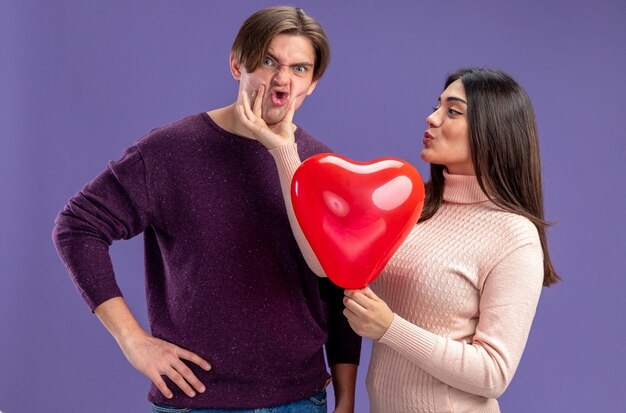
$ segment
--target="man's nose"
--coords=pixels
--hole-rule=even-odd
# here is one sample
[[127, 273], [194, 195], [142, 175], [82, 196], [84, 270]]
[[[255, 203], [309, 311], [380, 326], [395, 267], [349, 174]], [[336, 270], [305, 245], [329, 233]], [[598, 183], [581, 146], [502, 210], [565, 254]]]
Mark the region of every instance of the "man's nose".
[[290, 79], [291, 75], [291, 71], [289, 67], [288, 66], [280, 65], [276, 70], [276, 72], [274, 76], [274, 81], [276, 84], [283, 85], [288, 83]]

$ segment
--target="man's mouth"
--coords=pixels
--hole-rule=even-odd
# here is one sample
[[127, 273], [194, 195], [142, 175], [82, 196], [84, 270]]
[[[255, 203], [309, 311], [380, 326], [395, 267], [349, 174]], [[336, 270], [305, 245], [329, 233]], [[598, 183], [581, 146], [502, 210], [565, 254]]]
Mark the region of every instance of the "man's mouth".
[[280, 107], [284, 106], [287, 102], [289, 97], [289, 93], [282, 91], [276, 91], [276, 90], [271, 92], [271, 99], [273, 104]]

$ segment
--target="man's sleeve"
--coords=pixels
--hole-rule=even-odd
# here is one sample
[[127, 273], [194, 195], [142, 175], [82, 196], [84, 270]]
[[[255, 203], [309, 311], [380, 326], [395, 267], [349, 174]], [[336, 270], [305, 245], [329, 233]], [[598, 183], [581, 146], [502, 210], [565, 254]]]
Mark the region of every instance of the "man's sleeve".
[[333, 365], [341, 363], [359, 364], [362, 339], [352, 329], [343, 313], [344, 308], [343, 301], [344, 294], [343, 289], [335, 285], [327, 278], [318, 278], [321, 297], [325, 307], [328, 326], [328, 337], [326, 345], [327, 356], [329, 365]]
[[111, 298], [122, 295], [116, 282], [109, 253], [109, 247], [113, 240], [128, 239], [142, 232], [149, 224], [151, 213], [148, 195], [145, 169], [142, 157], [137, 148], [133, 146], [125, 151], [120, 160], [110, 162], [108, 168], [68, 201], [67, 205], [57, 216], [52, 236], [57, 252], [67, 268], [77, 288], [92, 311], [99, 305]]

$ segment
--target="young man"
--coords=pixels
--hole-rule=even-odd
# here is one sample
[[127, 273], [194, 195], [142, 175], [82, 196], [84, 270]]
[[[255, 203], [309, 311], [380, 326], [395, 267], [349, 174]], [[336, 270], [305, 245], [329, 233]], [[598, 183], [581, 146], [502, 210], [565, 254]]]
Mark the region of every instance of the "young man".
[[[291, 233], [273, 158], [242, 124], [236, 113], [236, 102], [226, 107], [195, 115], [154, 130], [127, 149], [122, 156], [72, 198], [58, 216], [53, 234], [55, 245], [85, 301], [111, 333], [132, 365], [153, 381], [149, 396], [154, 412], [199, 409], [247, 410], [274, 408], [270, 411], [326, 412], [325, 389], [329, 378], [322, 353], [325, 343], [333, 377], [337, 412], [353, 412], [356, 371], [360, 350], [360, 338], [353, 333], [342, 314], [343, 291], [310, 272]], [[329, 61], [329, 45], [321, 25], [298, 8], [276, 7], [258, 11], [243, 24], [232, 47], [230, 63], [232, 74], [239, 84], [238, 101], [244, 93], [251, 98], [262, 84], [265, 89], [261, 116], [270, 127], [280, 123], [290, 109], [297, 109], [315, 88]], [[116, 283], [108, 249], [113, 240], [129, 238], [144, 233], [148, 312], [152, 335], [142, 330], [126, 305]], [[298, 127], [296, 138], [301, 159], [330, 150]]]

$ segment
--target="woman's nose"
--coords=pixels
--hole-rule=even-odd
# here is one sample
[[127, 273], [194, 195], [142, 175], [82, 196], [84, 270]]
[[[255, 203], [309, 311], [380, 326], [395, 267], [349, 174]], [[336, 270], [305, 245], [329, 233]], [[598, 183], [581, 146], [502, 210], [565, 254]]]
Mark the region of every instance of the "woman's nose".
[[440, 119], [438, 115], [439, 109], [438, 109], [434, 111], [426, 118], [427, 125], [431, 127], [435, 127], [439, 126], [440, 122]]

